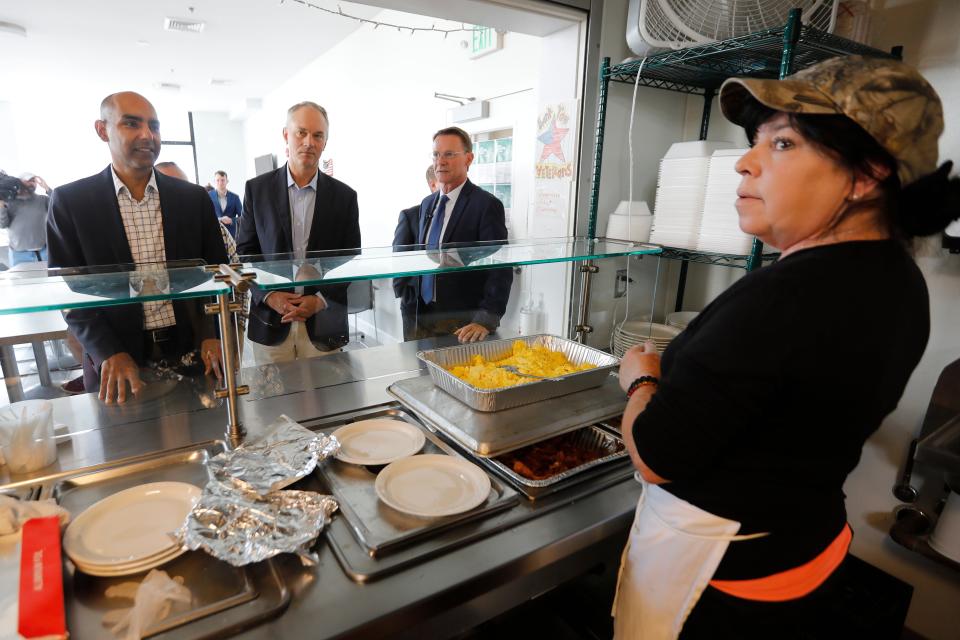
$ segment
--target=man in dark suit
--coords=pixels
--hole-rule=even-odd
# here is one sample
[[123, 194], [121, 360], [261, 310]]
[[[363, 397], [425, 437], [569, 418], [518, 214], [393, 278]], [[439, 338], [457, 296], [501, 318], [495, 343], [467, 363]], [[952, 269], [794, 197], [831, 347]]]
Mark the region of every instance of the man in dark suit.
[[227, 190], [228, 178], [227, 173], [219, 169], [215, 174], [215, 189], [209, 192], [218, 219], [228, 230], [233, 238], [237, 237], [238, 220], [242, 213], [242, 204], [237, 194]]
[[[466, 176], [474, 156], [470, 135], [458, 127], [448, 127], [433, 135], [434, 169], [439, 190], [423, 200], [419, 208], [401, 212], [393, 243], [394, 250], [436, 249], [445, 244], [485, 241], [505, 241], [507, 237], [504, 208], [500, 200], [474, 185]], [[481, 340], [498, 327], [506, 308], [512, 282], [511, 269], [493, 269], [438, 276], [428, 275], [403, 279], [395, 285], [395, 294], [400, 297], [405, 340], [453, 334], [463, 343]], [[457, 250], [464, 264], [473, 250]], [[491, 249], [482, 249], [480, 253], [489, 253]], [[444, 259], [447, 252], [439, 252]]]
[[[314, 102], [301, 102], [289, 108], [283, 133], [289, 160], [284, 167], [249, 180], [246, 186], [237, 244], [240, 255], [286, 254], [296, 262], [284, 275], [292, 279], [316, 279], [321, 274], [306, 259], [306, 252], [357, 249], [361, 243], [356, 191], [319, 170], [320, 159], [327, 140], [328, 118], [325, 109]], [[291, 291], [264, 292], [254, 285], [248, 322], [248, 335], [257, 365], [323, 355], [340, 349], [348, 341], [347, 284], [318, 287], [299, 287]]]
[[[106, 97], [101, 104], [101, 118], [94, 123], [98, 136], [108, 144], [113, 162], [102, 172], [56, 189], [51, 198], [47, 227], [50, 267], [88, 267], [135, 263], [129, 286], [155, 286], [162, 290], [177, 283], [165, 283], [167, 275], [162, 263], [186, 259], [201, 259], [209, 263], [224, 263], [227, 258], [209, 197], [202, 188], [156, 173], [153, 167], [161, 146], [158, 117], [151, 103], [138, 93], [122, 92]], [[150, 361], [174, 360], [199, 346], [207, 372], [221, 372], [220, 348], [213, 319], [205, 316], [198, 301], [163, 301], [90, 309], [76, 309], [66, 313], [67, 324], [83, 346], [84, 386], [89, 391], [99, 388], [100, 398], [108, 403], [127, 400], [127, 384], [135, 395], [143, 387], [138, 366]]]

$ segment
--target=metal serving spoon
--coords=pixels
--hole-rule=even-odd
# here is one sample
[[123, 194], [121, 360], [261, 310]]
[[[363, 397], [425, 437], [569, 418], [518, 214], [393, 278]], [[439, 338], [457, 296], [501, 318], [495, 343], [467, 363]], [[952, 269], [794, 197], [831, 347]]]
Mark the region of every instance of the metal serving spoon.
[[516, 375], [523, 377], [527, 377], [541, 380], [545, 380], [559, 382], [564, 380], [562, 378], [554, 377], [547, 377], [530, 374], [519, 371], [516, 366], [510, 365], [498, 365], [498, 367]]

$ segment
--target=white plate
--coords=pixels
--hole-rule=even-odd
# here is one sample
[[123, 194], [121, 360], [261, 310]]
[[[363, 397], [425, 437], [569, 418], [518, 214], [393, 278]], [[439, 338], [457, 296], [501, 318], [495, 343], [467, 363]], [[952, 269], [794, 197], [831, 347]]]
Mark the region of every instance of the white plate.
[[487, 499], [491, 486], [489, 478], [480, 468], [462, 459], [446, 455], [434, 454], [424, 454], [401, 459], [392, 463], [382, 470], [377, 477], [375, 487], [378, 497], [389, 506], [399, 511], [421, 517], [437, 517], [451, 515], [467, 511], [480, 505]]
[[91, 565], [74, 563], [77, 569], [83, 573], [94, 576], [103, 577], [111, 577], [131, 575], [143, 572], [162, 565], [180, 556], [187, 551], [181, 547], [174, 547], [170, 551], [158, 556], [153, 557], [151, 560], [134, 564], [113, 566]]
[[133, 487], [110, 496], [94, 504], [79, 515], [69, 526], [64, 535], [63, 546], [66, 553], [75, 564], [106, 568], [116, 565], [123, 566], [158, 557], [177, 545], [167, 534], [179, 528], [200, 496], [201, 490], [193, 485], [180, 482], [156, 482]]
[[425, 437], [422, 431], [414, 426], [400, 420], [385, 418], [374, 418], [346, 425], [336, 430], [333, 434], [342, 445], [336, 458], [344, 462], [361, 465], [383, 465], [416, 454], [425, 445]]

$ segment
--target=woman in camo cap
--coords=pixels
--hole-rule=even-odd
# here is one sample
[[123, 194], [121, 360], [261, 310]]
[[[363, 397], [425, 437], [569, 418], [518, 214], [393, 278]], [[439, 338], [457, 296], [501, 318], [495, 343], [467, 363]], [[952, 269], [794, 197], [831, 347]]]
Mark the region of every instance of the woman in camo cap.
[[864, 442], [895, 407], [925, 348], [929, 332], [929, 302], [924, 278], [909, 253], [912, 238], [937, 233], [960, 214], [960, 180], [949, 177], [951, 162], [937, 168], [937, 141], [943, 129], [942, 107], [936, 92], [916, 70], [896, 60], [846, 57], [827, 60], [783, 80], [729, 79], [719, 91], [723, 115], [744, 128], [752, 148], [736, 164], [741, 178], [736, 205], [741, 229], [782, 251], [777, 263], [746, 275], [711, 303], [666, 350], [661, 361], [651, 345], [631, 349], [623, 359], [619, 377], [630, 398], [623, 419], [625, 442], [645, 486], [623, 560], [614, 611], [616, 638], [780, 638], [856, 636], [865, 629], [845, 623], [840, 599], [844, 562], [853, 532], [847, 523], [842, 484], [858, 463]]

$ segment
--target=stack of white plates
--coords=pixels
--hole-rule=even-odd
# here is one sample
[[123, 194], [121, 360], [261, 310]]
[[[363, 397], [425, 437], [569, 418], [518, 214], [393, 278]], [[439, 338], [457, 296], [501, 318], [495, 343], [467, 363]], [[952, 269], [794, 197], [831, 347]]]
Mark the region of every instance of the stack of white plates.
[[699, 235], [696, 245], [696, 250], [722, 253], [745, 254], [750, 252], [753, 238], [740, 230], [738, 215], [735, 206], [736, 194], [741, 178], [734, 168], [737, 162], [748, 149], [724, 149], [715, 151], [710, 160]]
[[651, 242], [673, 247], [696, 248], [707, 180], [711, 153], [716, 150], [733, 146], [725, 142], [696, 141], [673, 144], [660, 163]]
[[681, 311], [667, 314], [666, 319], [666, 325], [680, 329], [685, 329], [688, 325], [699, 313], [694, 311]]
[[631, 347], [642, 344], [648, 340], [652, 340], [656, 346], [658, 353], [662, 353], [672, 339], [681, 333], [682, 329], [662, 324], [636, 320], [628, 320], [614, 328], [613, 342], [614, 356], [623, 357], [624, 353]]
[[86, 509], [68, 526], [63, 539], [63, 549], [79, 571], [96, 576], [122, 576], [142, 572], [166, 563], [185, 552], [171, 534], [181, 526], [200, 496], [201, 490], [193, 485], [180, 482], [157, 482], [134, 487], [109, 496]]

